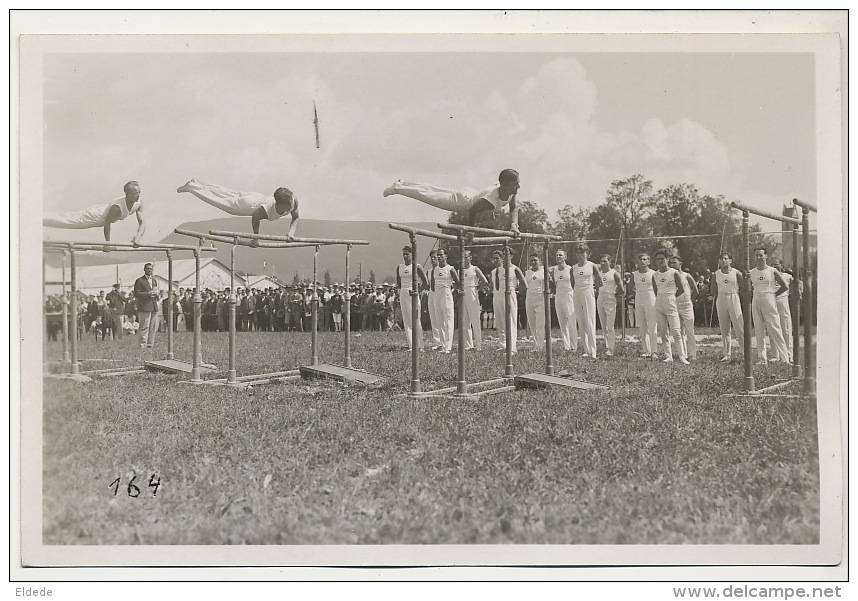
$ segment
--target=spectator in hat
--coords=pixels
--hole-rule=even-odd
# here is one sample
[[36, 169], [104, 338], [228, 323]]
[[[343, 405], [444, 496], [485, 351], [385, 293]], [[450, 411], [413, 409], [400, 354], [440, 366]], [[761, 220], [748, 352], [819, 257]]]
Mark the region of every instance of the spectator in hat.
[[344, 300], [341, 286], [334, 286], [332, 294], [326, 306], [330, 307], [332, 323], [335, 332], [339, 332], [343, 330], [343, 312]]
[[362, 318], [362, 330], [367, 331], [374, 330], [373, 307], [375, 300], [375, 293], [374, 288], [371, 284], [367, 284], [364, 289], [364, 294], [361, 300], [361, 307], [360, 307]]
[[105, 296], [113, 319], [114, 329], [114, 337], [121, 339], [123, 336], [122, 318], [125, 312], [125, 299], [121, 292], [119, 283], [115, 283], [112, 290]]

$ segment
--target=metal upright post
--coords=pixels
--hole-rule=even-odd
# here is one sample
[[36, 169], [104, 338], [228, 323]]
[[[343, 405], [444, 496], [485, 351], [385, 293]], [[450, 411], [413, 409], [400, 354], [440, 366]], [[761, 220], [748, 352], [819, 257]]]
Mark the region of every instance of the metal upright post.
[[468, 327], [466, 321], [466, 313], [464, 305], [465, 300], [464, 289], [464, 255], [465, 249], [464, 232], [460, 231], [458, 233], [459, 257], [460, 257], [458, 289], [455, 294], [458, 298], [458, 315], [459, 319], [458, 344], [457, 354], [458, 358], [458, 371], [457, 394], [467, 394], [468, 388], [465, 378], [465, 329]]
[[547, 239], [544, 243], [543, 252], [544, 300], [545, 322], [546, 373], [548, 375], [554, 375], [554, 371], [551, 338], [551, 322], [549, 274], [548, 260], [549, 256], [549, 242]]
[[62, 295], [61, 299], [62, 311], [62, 344], [63, 342], [62, 363], [70, 363], [69, 346], [69, 310], [68, 306], [69, 300], [66, 288], [66, 259], [67, 251], [61, 252], [62, 268]]
[[801, 313], [799, 295], [800, 296], [799, 290], [800, 276], [798, 272], [799, 260], [799, 226], [793, 223], [793, 234], [792, 238], [793, 254], [793, 269], [795, 273], [791, 281], [790, 300], [790, 304], [792, 327], [792, 343], [793, 347], [792, 366], [792, 377], [797, 379], [801, 377], [800, 328], [800, 315]]
[[193, 340], [192, 361], [191, 382], [197, 382], [201, 381], [201, 311], [202, 298], [200, 286], [200, 258], [203, 239], [199, 238], [198, 248], [194, 250], [195, 268], [195, 288], [193, 296]]
[[745, 261], [743, 277], [745, 286], [745, 294], [739, 296], [742, 302], [744, 335], [743, 345], [744, 379], [745, 386], [744, 387], [746, 392], [752, 392], [756, 389], [752, 369], [752, 361], [751, 340], [752, 336], [751, 321], [751, 301], [750, 258], [749, 212], [743, 209], [742, 216], [743, 238], [745, 254]]
[[619, 259], [620, 263], [620, 275], [623, 285], [623, 293], [620, 302], [620, 312], [622, 328], [622, 340], [624, 344], [626, 340], [626, 324], [627, 318], [626, 295], [627, 291], [626, 288], [627, 284], [624, 277], [625, 273], [625, 229], [623, 226], [620, 233], [620, 255]]
[[344, 350], [344, 367], [351, 369], [352, 363], [350, 345], [350, 305], [349, 274], [349, 267], [351, 244], [346, 245], [345, 268], [346, 296], [344, 305], [345, 309], [344, 322], [345, 337]]
[[311, 366], [318, 365], [317, 335], [318, 315], [318, 295], [316, 283], [317, 275], [317, 259], [319, 250], [319, 246], [315, 246], [313, 262], [313, 290], [311, 298], [312, 315], [311, 322]]
[[504, 266], [506, 278], [505, 283], [505, 311], [506, 333], [505, 358], [506, 356], [505, 376], [509, 377], [513, 377], [512, 350], [512, 336], [513, 316], [512, 311], [514, 308], [517, 312], [517, 307], [513, 308], [512, 303], [511, 260], [509, 242], [504, 239]]
[[173, 315], [174, 311], [173, 286], [173, 264], [171, 251], [167, 250], [166, 253], [168, 261], [168, 298], [166, 318], [167, 322], [167, 353], [166, 358], [170, 360], [174, 359], [173, 344]]
[[345, 274], [346, 286], [344, 308], [344, 316], [343, 316], [345, 335], [345, 352], [346, 360], [345, 367], [351, 368], [351, 348], [350, 343], [351, 321], [350, 317], [351, 309], [351, 288], [349, 280], [349, 253], [347, 249], [346, 258]]
[[43, 339], [42, 343], [43, 359], [43, 364], [47, 364], [48, 356], [48, 344], [50, 340], [48, 329], [48, 310], [47, 303], [48, 299], [46, 289], [46, 254], [43, 248], [43, 252], [41, 266], [41, 291]]
[[76, 280], [76, 259], [74, 250], [69, 249], [70, 261], [71, 293], [71, 321], [72, 327], [70, 335], [71, 341], [71, 375], [80, 375], [80, 366], [78, 362], [77, 344], [78, 330], [78, 310]]
[[235, 250], [239, 241], [235, 239], [231, 248], [230, 265], [230, 293], [228, 298], [229, 308], [229, 353], [227, 379], [227, 384], [236, 384], [238, 381], [235, 361], [236, 351], [236, 325], [235, 321], [236, 315], [236, 303], [234, 277], [235, 262], [234, 260]]
[[802, 205], [802, 225], [803, 259], [804, 270], [803, 274], [804, 290], [803, 310], [804, 327], [805, 375], [803, 389], [804, 393], [811, 394], [815, 392], [815, 364], [813, 358], [813, 313], [810, 271], [811, 266], [810, 261], [809, 208]]
[[416, 235], [413, 233], [409, 233], [411, 248], [412, 285], [411, 292], [411, 312], [412, 330], [411, 334], [412, 376], [410, 389], [412, 393], [418, 393], [422, 391], [419, 373], [419, 353], [421, 349], [418, 347], [419, 343], [420, 313], [420, 304], [421, 300], [417, 270], [417, 252]]

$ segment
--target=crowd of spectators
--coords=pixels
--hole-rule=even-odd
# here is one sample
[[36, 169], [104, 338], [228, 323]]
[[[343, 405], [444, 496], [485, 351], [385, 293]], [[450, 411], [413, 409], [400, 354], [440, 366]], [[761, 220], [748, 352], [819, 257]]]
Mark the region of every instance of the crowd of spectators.
[[[312, 328], [312, 285], [300, 284], [274, 288], [260, 289], [238, 288], [236, 292], [236, 327], [237, 331], [305, 332]], [[93, 333], [97, 339], [117, 338], [137, 332], [136, 302], [132, 294], [121, 290], [117, 284], [111, 292], [92, 295], [78, 302], [78, 335]], [[403, 320], [397, 290], [392, 284], [350, 284], [350, 329], [355, 332], [402, 330]], [[317, 285], [319, 300], [318, 331], [342, 331], [345, 323], [345, 299], [347, 287], [341, 284]], [[202, 292], [201, 327], [204, 332], [227, 332], [229, 325], [229, 303], [230, 289], [208, 290]], [[692, 273], [696, 280], [699, 293], [693, 300], [696, 325], [704, 327], [719, 326], [710, 289], [711, 270], [706, 269], [701, 273]], [[173, 295], [173, 331], [193, 331], [193, 288], [179, 288]], [[59, 295], [50, 295], [46, 301], [49, 340], [55, 340], [61, 327], [62, 302]], [[494, 327], [492, 290], [484, 289], [479, 292], [482, 326], [488, 330]], [[169, 301], [167, 292], [162, 291], [157, 314], [158, 331], [165, 332]], [[634, 329], [634, 292], [626, 285], [626, 326]], [[421, 324], [424, 330], [431, 329], [427, 291], [421, 291]], [[523, 292], [517, 295], [519, 327], [527, 327]], [[556, 328], [557, 322], [552, 299], [552, 323]], [[627, 284], [632, 274], [626, 272], [623, 278]], [[619, 310], [616, 325], [621, 326]]]

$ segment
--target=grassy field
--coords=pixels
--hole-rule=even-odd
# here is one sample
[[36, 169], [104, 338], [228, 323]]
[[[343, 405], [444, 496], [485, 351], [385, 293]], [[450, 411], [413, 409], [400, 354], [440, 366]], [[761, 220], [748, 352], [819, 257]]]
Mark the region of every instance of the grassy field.
[[[742, 366], [717, 364], [720, 347], [703, 347], [698, 361], [690, 366], [637, 359], [638, 345], [620, 342], [616, 357], [593, 362], [556, 350], [555, 366], [611, 388], [607, 392], [570, 390], [525, 391], [468, 399], [413, 399], [396, 395], [408, 391], [410, 360], [402, 333], [367, 333], [353, 339], [354, 366], [389, 377], [389, 383], [372, 389], [335, 383], [281, 383], [246, 391], [180, 383], [184, 376], [145, 374], [80, 383], [45, 378], [43, 484], [44, 544], [413, 544], [417, 543], [670, 544], [813, 544], [819, 541], [819, 484], [815, 401], [786, 397], [752, 398], [720, 395], [741, 391]], [[239, 333], [238, 375], [288, 369], [310, 360], [309, 334]], [[80, 343], [84, 370], [139, 363], [143, 355], [133, 338], [96, 344], [89, 335]], [[455, 354], [422, 353], [424, 390], [455, 383]], [[469, 382], [503, 374], [503, 353], [487, 350], [467, 355]], [[227, 368], [227, 335], [207, 333], [203, 339], [204, 361]], [[544, 359], [523, 343], [514, 360], [517, 373], [541, 370]], [[342, 335], [322, 333], [320, 360], [334, 362], [342, 359]], [[789, 377], [788, 365], [755, 369], [758, 388]], [[176, 335], [176, 358], [190, 359], [191, 334]], [[165, 335], [160, 334], [152, 358], [164, 358]], [[59, 359], [61, 345], [50, 343], [47, 358]]]

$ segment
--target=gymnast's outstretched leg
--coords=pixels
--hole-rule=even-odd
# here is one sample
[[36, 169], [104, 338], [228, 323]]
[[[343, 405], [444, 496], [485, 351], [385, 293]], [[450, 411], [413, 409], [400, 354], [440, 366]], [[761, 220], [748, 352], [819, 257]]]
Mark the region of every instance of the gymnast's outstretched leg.
[[454, 190], [421, 183], [409, 182], [398, 180], [384, 191], [383, 196], [403, 195], [441, 209], [453, 212], [467, 212], [473, 204], [476, 196], [480, 192], [474, 189], [466, 188]]
[[254, 212], [266, 199], [265, 195], [255, 192], [244, 192], [213, 184], [206, 184], [192, 179], [177, 189], [177, 193], [189, 192], [205, 202], [234, 216], [252, 216]]

